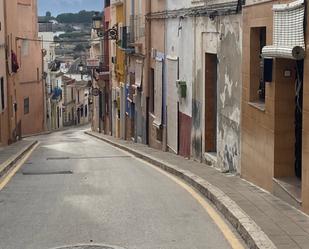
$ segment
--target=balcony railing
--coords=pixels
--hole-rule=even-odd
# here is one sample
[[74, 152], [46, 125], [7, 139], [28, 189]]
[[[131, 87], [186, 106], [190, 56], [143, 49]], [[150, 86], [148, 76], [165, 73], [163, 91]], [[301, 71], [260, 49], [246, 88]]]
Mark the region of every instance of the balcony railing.
[[95, 78], [99, 80], [109, 81], [110, 72], [109, 61], [109, 57], [105, 55], [102, 56], [97, 56], [100, 62], [100, 66], [95, 71]]
[[146, 36], [145, 35], [145, 20], [143, 16], [141, 15], [131, 15], [130, 18], [130, 35], [131, 33], [130, 39], [130, 43], [134, 43], [135, 42], [142, 37]]
[[133, 33], [130, 32], [130, 27], [126, 26], [124, 27], [120, 27], [119, 34], [120, 32], [119, 43], [119, 47], [125, 50], [129, 53], [134, 52], [134, 46], [131, 45], [134, 43], [134, 38]]

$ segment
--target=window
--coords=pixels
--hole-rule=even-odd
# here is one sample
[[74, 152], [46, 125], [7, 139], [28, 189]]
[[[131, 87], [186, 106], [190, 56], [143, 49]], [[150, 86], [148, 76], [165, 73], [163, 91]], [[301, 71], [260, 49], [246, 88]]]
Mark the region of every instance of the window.
[[250, 102], [256, 102], [265, 103], [265, 90], [264, 67], [264, 60], [261, 55], [262, 55], [262, 49], [266, 44], [266, 27], [255, 27], [251, 28], [250, 37]]
[[88, 115], [88, 107], [89, 106], [85, 105], [85, 117], [89, 116]]
[[5, 108], [5, 90], [4, 83], [4, 79], [2, 76], [0, 79], [0, 112], [2, 112]]
[[29, 97], [28, 97], [24, 99], [24, 112], [25, 116], [27, 114], [29, 114], [30, 104]]

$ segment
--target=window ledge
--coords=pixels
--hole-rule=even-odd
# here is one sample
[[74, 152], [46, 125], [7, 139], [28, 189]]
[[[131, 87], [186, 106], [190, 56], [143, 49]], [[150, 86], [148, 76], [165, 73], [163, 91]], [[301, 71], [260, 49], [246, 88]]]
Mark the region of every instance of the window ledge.
[[249, 105], [261, 111], [265, 112], [265, 103], [263, 102], [257, 101], [255, 102], [248, 102]]

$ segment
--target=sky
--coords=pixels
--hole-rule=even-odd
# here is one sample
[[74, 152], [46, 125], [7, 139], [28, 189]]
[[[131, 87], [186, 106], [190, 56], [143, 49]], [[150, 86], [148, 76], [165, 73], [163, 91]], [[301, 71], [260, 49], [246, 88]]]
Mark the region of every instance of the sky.
[[39, 15], [45, 15], [46, 11], [50, 11], [51, 12], [53, 16], [57, 16], [60, 13], [69, 13], [67, 12], [73, 13], [78, 12], [81, 10], [89, 10], [102, 11], [103, 9], [103, 0], [38, 0], [38, 9]]

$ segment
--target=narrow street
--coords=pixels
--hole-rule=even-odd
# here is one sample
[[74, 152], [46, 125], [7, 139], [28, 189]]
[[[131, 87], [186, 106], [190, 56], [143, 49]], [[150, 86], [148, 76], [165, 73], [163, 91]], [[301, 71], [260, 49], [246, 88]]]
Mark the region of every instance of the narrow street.
[[[134, 157], [96, 139], [85, 135], [83, 128], [73, 129], [42, 136], [36, 137], [40, 142], [39, 146], [0, 193], [0, 249], [46, 249], [69, 245], [84, 244], [105, 244], [131, 249], [186, 249], [190, 248], [199, 249], [219, 249], [232, 248], [231, 245], [200, 203], [182, 187], [174, 181], [149, 165]], [[232, 231], [233, 236], [238, 236]]]

